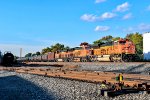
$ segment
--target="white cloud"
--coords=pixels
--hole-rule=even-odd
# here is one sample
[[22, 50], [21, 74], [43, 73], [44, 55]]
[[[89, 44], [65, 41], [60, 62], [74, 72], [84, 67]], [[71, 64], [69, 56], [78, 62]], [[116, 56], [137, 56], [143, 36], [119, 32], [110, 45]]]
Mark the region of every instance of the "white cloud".
[[116, 15], [115, 13], [107, 12], [103, 13], [100, 17], [97, 17], [97, 15], [89, 14], [85, 14], [80, 17], [82, 19], [80, 20], [91, 22], [98, 21], [102, 21], [102, 20], [114, 18]]
[[95, 0], [95, 3], [101, 3], [107, 1], [105, 0]]
[[126, 2], [122, 4], [117, 6], [116, 11], [121, 12], [127, 11], [129, 8], [129, 4], [130, 3]]
[[127, 13], [129, 14], [124, 15], [122, 19], [124, 20], [129, 19], [132, 17], [132, 13]]
[[85, 14], [81, 16], [81, 19], [85, 21], [93, 22], [99, 19], [98, 18], [96, 15], [90, 14]]
[[110, 27], [106, 26], [96, 26], [95, 31], [107, 31], [111, 28]]
[[99, 17], [102, 19], [108, 19], [113, 18], [117, 15], [115, 14], [110, 12], [106, 12], [104, 13]]
[[132, 33], [137, 32], [150, 32], [150, 24], [141, 23], [141, 24], [135, 26], [129, 27], [125, 29], [122, 30], [125, 32], [134, 32]]
[[143, 24], [138, 25], [138, 28], [142, 31], [150, 31], [150, 24], [146, 24], [142, 23]]

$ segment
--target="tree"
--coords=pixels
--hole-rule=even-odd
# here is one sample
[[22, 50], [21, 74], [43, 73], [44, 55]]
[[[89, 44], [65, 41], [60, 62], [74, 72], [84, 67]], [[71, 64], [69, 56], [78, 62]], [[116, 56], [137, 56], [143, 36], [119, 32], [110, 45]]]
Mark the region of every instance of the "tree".
[[48, 52], [55, 52], [61, 50], [66, 50], [71, 48], [68, 46], [65, 47], [63, 44], [57, 43], [54, 45], [52, 45], [49, 47], [42, 49], [42, 54], [44, 54]]
[[101, 39], [94, 41], [93, 44], [99, 44], [103, 43]]
[[32, 55], [32, 53], [29, 53], [24, 56], [26, 57], [31, 57]]
[[106, 42], [112, 42], [114, 38], [110, 35], [103, 37], [100, 39], [93, 42], [95, 44], [102, 44]]
[[48, 47], [43, 49], [42, 50], [42, 54], [44, 54], [48, 52], [52, 52], [52, 49]]
[[34, 53], [33, 52], [32, 57], [37, 55]]
[[35, 53], [37, 56], [41, 54], [39, 51]]
[[111, 42], [113, 39], [114, 38], [110, 35], [103, 37], [101, 40], [105, 42]]
[[63, 49], [65, 50], [69, 50], [70, 48], [71, 47], [67, 46]]
[[115, 37], [111, 40], [116, 41], [120, 39], [122, 38], [119, 37]]
[[141, 34], [137, 32], [135, 33], [127, 34], [126, 38], [130, 40], [132, 40], [136, 47], [137, 54], [143, 54], [143, 38], [142, 34]]
[[64, 45], [59, 43], [56, 44], [51, 46], [52, 52], [55, 52], [59, 50], [64, 50]]

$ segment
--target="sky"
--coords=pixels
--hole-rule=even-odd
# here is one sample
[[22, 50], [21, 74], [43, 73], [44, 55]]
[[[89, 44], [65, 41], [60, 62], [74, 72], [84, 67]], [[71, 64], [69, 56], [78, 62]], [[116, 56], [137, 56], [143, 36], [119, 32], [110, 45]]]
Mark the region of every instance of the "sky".
[[42, 48], [48, 47], [56, 43], [60, 43], [72, 47], [78, 46], [82, 42], [86, 42], [90, 43], [103, 37], [108, 35], [123, 37], [130, 33], [137, 32], [143, 33], [146, 32], [150, 32], [150, 0], [0, 0], [0, 50], [3, 52], [7, 51], [11, 51], [14, 55], [19, 56], [20, 52], [20, 48], [22, 48], [22, 56], [30, 52], [33, 53], [40, 50], [41, 52]]

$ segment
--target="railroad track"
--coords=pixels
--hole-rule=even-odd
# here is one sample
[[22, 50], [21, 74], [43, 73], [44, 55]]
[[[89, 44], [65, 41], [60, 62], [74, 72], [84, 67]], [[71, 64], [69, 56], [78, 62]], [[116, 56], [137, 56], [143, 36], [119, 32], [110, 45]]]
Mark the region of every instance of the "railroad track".
[[[19, 73], [23, 73], [39, 75], [50, 77], [55, 77], [71, 79], [84, 81], [93, 82], [98, 82], [96, 83], [100, 82], [100, 83], [104, 81], [106, 81], [108, 83], [114, 84], [118, 81], [116, 81], [116, 76], [118, 76], [118, 73], [108, 72], [97, 72], [81, 71], [76, 71], [66, 70], [62, 68], [54, 68], [56, 69], [50, 68], [44, 68], [22, 67], [0, 67], [0, 70], [13, 71]], [[144, 83], [145, 83], [149, 84], [150, 82], [150, 76], [146, 75], [132, 74], [123, 74], [124, 79], [123, 81], [125, 86], [129, 86], [132, 87], [139, 84]]]
[[104, 62], [24, 62], [27, 64], [72, 64], [70, 63], [83, 64], [85, 63], [90, 64], [117, 64], [115, 63], [120, 64], [150, 64], [150, 62], [110, 62], [104, 61], [106, 62], [102, 61]]
[[[133, 93], [138, 93], [139, 91], [143, 91], [147, 93], [150, 93], [150, 76], [146, 75], [132, 74], [123, 74], [124, 79], [121, 84], [121, 86], [123, 82], [124, 88], [121, 89], [118, 83], [115, 79], [118, 74], [119, 73], [107, 72], [96, 72], [82, 71], [78, 71], [65, 69], [61, 67], [62, 68], [51, 68], [29, 67], [0, 67], [0, 71], [12, 71], [18, 73], [30, 74], [43, 76], [48, 77], [62, 78], [65, 79], [81, 81], [89, 82], [97, 84], [106, 84], [109, 88], [100, 90], [101, 91], [100, 94], [104, 96], [110, 96], [112, 97], [117, 96], [122, 94]], [[115, 86], [115, 88], [111, 88], [110, 87], [111, 86]]]

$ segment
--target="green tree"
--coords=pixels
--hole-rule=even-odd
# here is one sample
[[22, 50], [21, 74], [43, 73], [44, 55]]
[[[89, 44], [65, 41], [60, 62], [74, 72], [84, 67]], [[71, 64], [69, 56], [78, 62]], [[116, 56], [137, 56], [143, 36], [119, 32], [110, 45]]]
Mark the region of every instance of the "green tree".
[[122, 38], [119, 37], [115, 37], [111, 40], [116, 41], [120, 39]]
[[103, 43], [101, 39], [94, 41], [93, 44], [99, 44]]
[[59, 50], [64, 50], [64, 45], [59, 43], [56, 44], [51, 46], [52, 52], [55, 52]]
[[101, 40], [105, 42], [111, 42], [113, 39], [114, 38], [110, 35], [104, 37], [103, 36]]
[[24, 56], [26, 57], [31, 57], [32, 55], [32, 53], [29, 53]]
[[39, 51], [35, 53], [37, 56], [41, 54]]
[[127, 34], [126, 38], [132, 40], [136, 47], [136, 50], [137, 54], [143, 54], [143, 38], [142, 34], [141, 34], [137, 32], [135, 33]]
[[44, 54], [48, 52], [55, 52], [59, 50], [66, 50], [71, 48], [68, 46], [65, 47], [63, 44], [57, 43], [54, 45], [52, 45], [49, 47], [42, 49], [42, 54]]
[[52, 52], [52, 49], [48, 47], [43, 49], [42, 50], [42, 54], [44, 54], [48, 52]]
[[33, 52], [32, 57], [37, 55], [34, 53]]
[[63, 49], [65, 50], [69, 50], [70, 48], [71, 47], [67, 46]]
[[100, 39], [93, 42], [95, 44], [101, 44], [106, 42], [110, 42], [113, 41], [114, 38], [110, 35], [103, 37]]

